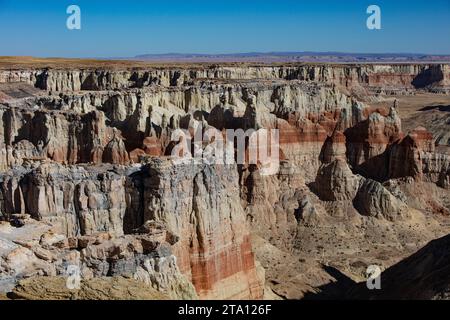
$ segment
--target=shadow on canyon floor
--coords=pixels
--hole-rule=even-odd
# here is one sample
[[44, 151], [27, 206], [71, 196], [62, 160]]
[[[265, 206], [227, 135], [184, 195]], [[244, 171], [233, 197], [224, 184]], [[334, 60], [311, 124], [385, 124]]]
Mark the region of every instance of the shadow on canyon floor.
[[345, 300], [347, 292], [356, 285], [355, 281], [348, 277], [340, 271], [332, 266], [322, 265], [323, 270], [336, 280], [334, 281], [319, 287], [317, 292], [310, 292], [304, 295], [303, 300]]
[[438, 105], [434, 106], [427, 106], [420, 109], [418, 110], [421, 111], [428, 111], [437, 110], [443, 112], [450, 112], [450, 105]]
[[365, 282], [356, 283], [343, 274], [338, 270], [329, 266], [321, 266], [324, 270], [337, 281], [319, 287], [317, 293], [309, 293], [304, 296], [304, 300], [448, 300], [450, 297], [450, 269], [449, 265], [450, 255], [450, 234], [430, 242], [417, 252], [395, 264], [384, 271], [381, 276], [382, 282], [382, 288], [372, 291], [367, 289]]

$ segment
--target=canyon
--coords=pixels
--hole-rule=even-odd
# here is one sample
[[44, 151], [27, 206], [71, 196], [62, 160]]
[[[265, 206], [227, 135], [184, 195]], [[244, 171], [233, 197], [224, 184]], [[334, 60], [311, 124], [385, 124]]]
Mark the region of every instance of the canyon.
[[[356, 283], [364, 282], [367, 265], [380, 265], [389, 274], [394, 266], [432, 241], [450, 234], [450, 140], [445, 126], [450, 98], [450, 64], [325, 64], [279, 63], [163, 64], [125, 61], [0, 59], [0, 291], [11, 297], [34, 299], [42, 295], [51, 298], [101, 299], [94, 288], [129, 287], [142, 293], [135, 297], [111, 289], [111, 298], [164, 299], [289, 299], [318, 298], [340, 292], [366, 297]], [[195, 160], [177, 161], [170, 152], [182, 141], [173, 139], [173, 132], [182, 128], [193, 134], [210, 128], [223, 132], [228, 129], [275, 129], [279, 131], [279, 168], [275, 174], [264, 175], [260, 164], [221, 164]], [[81, 273], [83, 290], [75, 294], [63, 286], [70, 266], [75, 266]], [[335, 272], [329, 270], [336, 270], [354, 282], [354, 288], [341, 287]], [[398, 293], [412, 291], [407, 288], [395, 288]]]

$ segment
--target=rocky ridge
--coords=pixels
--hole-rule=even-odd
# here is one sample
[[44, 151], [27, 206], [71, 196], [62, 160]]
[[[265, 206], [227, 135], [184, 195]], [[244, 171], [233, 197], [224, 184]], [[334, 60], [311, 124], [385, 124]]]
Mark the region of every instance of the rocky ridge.
[[[0, 71], [0, 111], [2, 127], [0, 134], [0, 203], [5, 251], [1, 252], [3, 291], [8, 291], [21, 279], [36, 276], [65, 276], [66, 255], [73, 256], [87, 280], [104, 277], [127, 276], [150, 285], [171, 298], [234, 299], [248, 298], [259, 299], [272, 290], [281, 297], [301, 298], [302, 294], [291, 288], [293, 282], [312, 291], [326, 280], [327, 276], [307, 278], [308, 261], [297, 263], [288, 276], [277, 275], [270, 252], [286, 252], [295, 260], [312, 259], [315, 271], [321, 263], [331, 263], [356, 279], [360, 270], [355, 265], [379, 263], [390, 267], [398, 257], [418, 249], [428, 241], [447, 233], [446, 220], [449, 214], [450, 157], [436, 150], [432, 134], [420, 127], [408, 133], [403, 133], [397, 102], [388, 108], [372, 108], [368, 102], [380, 99], [380, 94], [414, 94], [419, 91], [448, 93], [450, 74], [448, 65], [354, 65], [200, 66], [188, 68], [151, 68], [147, 70], [33, 69]], [[169, 156], [177, 142], [171, 136], [178, 129], [195, 131], [210, 129], [279, 129], [280, 168], [275, 175], [264, 176], [258, 165], [218, 165], [188, 161], [180, 164]], [[267, 241], [266, 251], [252, 247], [250, 230]], [[49, 245], [40, 240], [50, 229], [61, 240]], [[27, 262], [25, 270], [16, 270], [15, 251]], [[44, 228], [23, 243], [27, 228]], [[20, 96], [12, 89], [20, 85]]]

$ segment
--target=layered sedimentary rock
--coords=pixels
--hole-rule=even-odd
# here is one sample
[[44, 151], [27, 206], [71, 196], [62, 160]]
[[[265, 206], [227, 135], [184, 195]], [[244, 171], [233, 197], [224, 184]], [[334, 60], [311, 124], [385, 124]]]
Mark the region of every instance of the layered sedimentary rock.
[[[171, 131], [179, 128], [188, 129], [192, 122], [202, 121], [219, 128], [280, 128], [282, 144], [286, 140], [286, 155], [295, 159], [314, 158], [320, 153], [321, 145], [326, 137], [326, 131], [331, 130], [338, 111], [349, 107], [351, 102], [348, 98], [333, 87], [329, 86], [300, 83], [294, 81], [293, 84], [282, 82], [272, 84], [210, 85], [198, 88], [194, 99], [191, 92], [195, 89], [157, 90], [151, 89], [140, 92], [134, 91], [120, 93], [104, 92], [79, 96], [63, 96], [50, 99], [38, 98], [34, 101], [27, 101], [25, 106], [12, 104], [1, 108], [3, 125], [6, 129], [0, 142], [6, 147], [1, 160], [1, 167], [6, 168], [21, 161], [22, 157], [15, 157], [16, 153], [47, 158], [57, 162], [71, 164], [92, 162], [101, 163], [127, 164], [130, 159], [137, 162], [140, 155], [163, 155], [170, 142]], [[291, 153], [305, 148], [294, 147], [296, 142], [303, 143], [314, 154], [301, 156]], [[246, 112], [252, 108], [251, 102], [258, 111], [253, 119], [251, 114]], [[29, 144], [28, 148], [22, 151], [24, 143]], [[302, 131], [310, 135], [303, 138]], [[252, 92], [258, 95], [250, 98]], [[223, 124], [217, 123], [218, 118]]]
[[146, 181], [145, 206], [145, 219], [164, 222], [172, 232], [178, 236], [180, 240], [175, 249], [180, 269], [189, 276], [201, 297], [206, 298], [261, 298], [263, 291], [256, 269], [243, 209], [239, 199], [237, 172], [236, 168], [221, 165], [211, 166], [200, 164], [183, 163], [176, 165], [167, 160], [155, 160], [149, 164], [150, 176]]
[[4, 202], [3, 213], [7, 215], [16, 214], [30, 214], [33, 218], [54, 223], [59, 226], [60, 232], [68, 236], [87, 235], [97, 232], [109, 232], [122, 236], [124, 232], [123, 221], [127, 210], [126, 199], [125, 176], [114, 172], [114, 168], [99, 170], [80, 167], [66, 167], [49, 163], [45, 163], [34, 167], [12, 170], [2, 177], [2, 190]]
[[9, 82], [24, 82], [32, 84], [41, 89], [52, 91], [106, 90], [136, 87], [140, 88], [154, 84], [166, 86], [181, 86], [198, 79], [218, 79], [222, 80], [251, 79], [285, 79], [290, 80], [294, 79], [310, 81], [334, 83], [349, 88], [359, 85], [375, 92], [383, 91], [388, 93], [405, 91], [434, 85], [437, 90], [448, 90], [450, 74], [448, 65], [405, 64], [393, 65], [322, 65], [307, 64], [296, 66], [218, 66], [207, 67], [197, 66], [190, 69], [184, 68], [152, 68], [137, 71], [125, 70], [55, 70], [51, 69], [35, 70], [7, 70], [0, 72], [0, 83]]
[[0, 112], [4, 129], [1, 142], [2, 146], [1, 168], [5, 168], [22, 164], [25, 159], [49, 159], [62, 164], [91, 163], [100, 163], [105, 162], [109, 163], [124, 164], [129, 162], [128, 154], [120, 134], [117, 130], [106, 125], [104, 113], [96, 110], [86, 114], [79, 114], [60, 112], [36, 111], [36, 112], [13, 108], [9, 109], [2, 108]]
[[340, 160], [336, 160], [328, 164], [324, 165], [320, 168], [314, 183], [313, 189], [315, 189], [317, 194], [325, 201], [350, 200], [355, 198], [357, 192], [362, 179], [362, 177], [355, 176], [352, 172], [345, 161]]
[[389, 146], [401, 138], [401, 122], [395, 107], [391, 107], [388, 114], [382, 114], [384, 110], [377, 110], [370, 114], [371, 110], [366, 110], [370, 115], [362, 117], [362, 121], [358, 122], [355, 126], [348, 129], [345, 132], [347, 144], [347, 156], [350, 164], [357, 170], [365, 175], [379, 180], [384, 179], [387, 175], [385, 162], [389, 152]]
[[[261, 298], [263, 293], [260, 276], [257, 272], [238, 191], [237, 168], [191, 164], [174, 164], [169, 160], [155, 160], [144, 167], [127, 168], [110, 166], [90, 167], [67, 167], [47, 162], [28, 169], [14, 170], [2, 177], [3, 213], [7, 215], [30, 213], [33, 218], [51, 223], [57, 231], [69, 237], [88, 236], [103, 232], [119, 237], [140, 227], [144, 222], [150, 220], [162, 223], [180, 241], [173, 248], [180, 270], [191, 280], [201, 298]], [[100, 250], [90, 245], [85, 250]], [[97, 272], [94, 276], [106, 276]], [[112, 268], [101, 268], [106, 272]]]
[[128, 277], [161, 293], [173, 299], [195, 299], [197, 296], [192, 285], [180, 272], [176, 264], [176, 258], [172, 255], [171, 246], [174, 242], [164, 229], [153, 228], [144, 234], [123, 236], [117, 237], [111, 233], [99, 233], [89, 236], [67, 237], [63, 234], [57, 233], [51, 224], [39, 222], [31, 219], [26, 215], [13, 215], [11, 222], [1, 222], [0, 227], [1, 242], [0, 261], [0, 267], [1, 271], [0, 280], [2, 292], [8, 292], [19, 280], [42, 276], [59, 277], [68, 289], [73, 289], [69, 295], [86, 294], [86, 290], [92, 290], [89, 284], [85, 286], [80, 280], [87, 281], [93, 284], [97, 278], [107, 277]]
[[[4, 220], [0, 255], [3, 280], [9, 292], [19, 279], [40, 276], [63, 276], [69, 260], [81, 268], [88, 292], [99, 278], [107, 289], [113, 277], [132, 278], [155, 289], [170, 298], [237, 299], [258, 299], [264, 297], [269, 286], [285, 297], [300, 297], [294, 287], [323, 262], [337, 261], [353, 272], [361, 265], [356, 256], [392, 264], [393, 257], [385, 258], [386, 252], [395, 257], [441, 234], [444, 228], [450, 182], [450, 157], [435, 148], [433, 135], [421, 127], [404, 134], [397, 102], [389, 107], [370, 107], [367, 102], [380, 99], [380, 94], [413, 94], [419, 91], [446, 93], [449, 89], [449, 65], [406, 65], [241, 65], [128, 68], [1, 70], [0, 75], [0, 94], [4, 83], [7, 87], [0, 103], [0, 190], [0, 218]], [[232, 157], [248, 160], [251, 152], [263, 149], [250, 143], [258, 129], [278, 130], [279, 140], [271, 146], [278, 158], [275, 172], [266, 176], [263, 162], [230, 164], [217, 163], [217, 154], [199, 159], [179, 159], [180, 155], [194, 154], [198, 147], [210, 148], [214, 141], [192, 142], [193, 138], [213, 129], [218, 137], [226, 137], [228, 130], [240, 130], [246, 137], [231, 137]], [[294, 266], [306, 274], [291, 273], [285, 278], [289, 291], [274, 276], [277, 266], [270, 266], [273, 247], [290, 255]], [[271, 244], [257, 249], [268, 273], [267, 282], [252, 249], [251, 232]], [[31, 298], [41, 278], [22, 283], [15, 291], [20, 295], [28, 285]], [[60, 278], [50, 290], [59, 291]], [[316, 285], [300, 283], [301, 289]], [[308, 264], [307, 259], [315, 260], [314, 266]], [[28, 240], [27, 231], [35, 235]]]
[[353, 200], [355, 208], [357, 209], [359, 213], [366, 216], [383, 217], [391, 221], [395, 221], [408, 216], [408, 210], [407, 205], [398, 199], [378, 182], [368, 179], [362, 183], [357, 192], [355, 199]]

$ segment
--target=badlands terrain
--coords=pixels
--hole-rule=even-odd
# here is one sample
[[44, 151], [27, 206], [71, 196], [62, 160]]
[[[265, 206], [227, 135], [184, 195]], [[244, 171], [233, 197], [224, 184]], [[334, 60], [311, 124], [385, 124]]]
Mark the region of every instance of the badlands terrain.
[[[0, 61], [0, 292], [5, 298], [40, 299], [323, 299], [338, 298], [361, 299], [448, 299], [450, 287], [449, 251], [450, 209], [450, 64], [220, 63], [163, 64], [146, 62], [19, 58], [3, 57]], [[206, 162], [176, 162], [170, 152], [180, 141], [171, 140], [176, 129], [207, 130], [210, 126], [219, 129], [279, 129], [280, 167], [274, 175], [262, 175], [260, 165], [214, 164]], [[366, 269], [371, 264], [382, 268], [382, 290], [374, 292], [366, 289]], [[66, 280], [72, 276], [75, 269], [81, 277], [79, 288], [69, 289]]]

